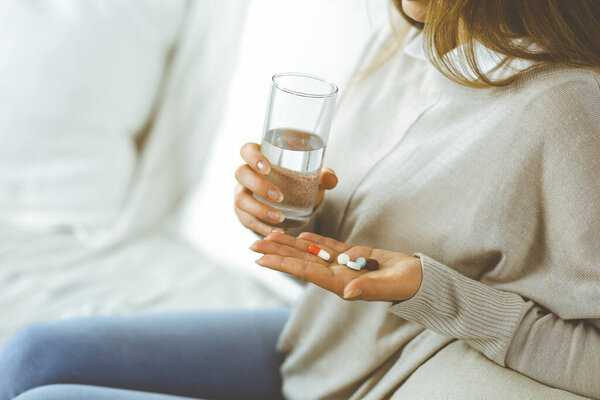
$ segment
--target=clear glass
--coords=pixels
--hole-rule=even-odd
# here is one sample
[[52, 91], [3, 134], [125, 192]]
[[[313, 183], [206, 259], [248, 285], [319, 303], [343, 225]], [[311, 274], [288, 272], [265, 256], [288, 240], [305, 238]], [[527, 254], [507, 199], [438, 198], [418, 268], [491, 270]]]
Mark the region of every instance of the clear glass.
[[320, 172], [333, 116], [338, 89], [336, 85], [329, 81], [315, 76], [301, 73], [281, 73], [273, 76], [267, 108], [261, 145], [261, 151], [268, 159], [272, 168], [270, 173], [264, 177], [282, 190], [284, 197], [283, 203], [272, 203], [256, 195], [256, 199], [282, 211], [286, 219], [280, 224], [275, 226], [287, 228], [304, 226], [310, 220], [317, 194]]

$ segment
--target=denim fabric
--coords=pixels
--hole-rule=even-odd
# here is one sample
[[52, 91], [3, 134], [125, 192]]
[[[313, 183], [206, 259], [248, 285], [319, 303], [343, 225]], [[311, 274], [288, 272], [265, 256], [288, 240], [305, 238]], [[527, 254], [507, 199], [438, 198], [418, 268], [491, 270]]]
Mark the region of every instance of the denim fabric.
[[[18, 399], [63, 399], [78, 398], [101, 399], [174, 399], [178, 396], [197, 398], [224, 399], [244, 398], [251, 399], [281, 399], [281, 380], [279, 369], [283, 356], [276, 351], [276, 342], [289, 313], [289, 309], [265, 309], [259, 310], [210, 311], [128, 316], [89, 317], [32, 325], [21, 330], [8, 340], [0, 355], [0, 400], [9, 400], [23, 393]], [[169, 394], [174, 396], [158, 396], [151, 393]]]

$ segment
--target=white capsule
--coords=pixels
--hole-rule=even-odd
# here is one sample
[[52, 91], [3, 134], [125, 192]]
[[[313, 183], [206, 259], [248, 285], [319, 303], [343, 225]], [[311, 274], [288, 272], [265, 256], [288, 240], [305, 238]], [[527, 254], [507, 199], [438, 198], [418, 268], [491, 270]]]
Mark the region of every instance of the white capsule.
[[361, 268], [363, 268], [365, 267], [367, 263], [365, 258], [363, 257], [358, 257], [355, 262], [361, 266]]
[[318, 258], [319, 257], [326, 261], [329, 261], [330, 257], [330, 254], [324, 250], [322, 249], [321, 249], [318, 254]]
[[360, 270], [361, 268], [360, 264], [357, 263], [353, 261], [349, 261], [345, 264], [350, 268], [356, 270]]
[[350, 259], [349, 255], [343, 253], [339, 255], [338, 254], [337, 260], [338, 264], [345, 265], [350, 261]]

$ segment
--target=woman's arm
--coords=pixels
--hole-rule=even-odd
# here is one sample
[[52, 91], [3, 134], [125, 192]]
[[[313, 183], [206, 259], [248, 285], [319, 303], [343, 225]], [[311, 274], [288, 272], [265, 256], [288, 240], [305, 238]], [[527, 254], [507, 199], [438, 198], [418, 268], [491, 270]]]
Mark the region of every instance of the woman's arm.
[[[531, 258], [512, 268], [520, 273], [511, 280], [529, 280], [529, 289], [524, 290], [535, 299], [524, 298], [518, 294], [502, 291], [463, 276], [451, 268], [425, 255], [421, 255], [423, 279], [419, 292], [410, 300], [394, 305], [390, 310], [397, 315], [417, 322], [440, 333], [461, 339], [492, 360], [548, 385], [600, 399], [600, 236], [600, 112], [600, 87], [597, 74], [591, 74], [549, 88], [534, 98], [522, 114], [522, 136], [537, 139], [539, 144], [533, 150], [539, 167], [530, 187], [514, 190], [536, 190], [537, 202], [529, 207], [539, 218], [539, 239]], [[513, 289], [519, 285], [505, 282]], [[535, 282], [535, 292], [530, 288]]]
[[[265, 255], [256, 261], [259, 265], [288, 273], [311, 282], [345, 299], [395, 302], [389, 310], [401, 318], [416, 322], [441, 334], [462, 340], [496, 363], [511, 368], [548, 385], [594, 398], [600, 398], [600, 331], [591, 324], [598, 321], [594, 315], [589, 319], [565, 320], [517, 294], [500, 290], [464, 276], [445, 265], [419, 252], [419, 258], [402, 253], [347, 244], [311, 233], [304, 232], [296, 238], [280, 233], [270, 233], [265, 240], [256, 241], [250, 248]], [[380, 265], [377, 271], [354, 270], [334, 262], [340, 253], [347, 253], [352, 260], [361, 257], [378, 259]], [[307, 251], [310, 244], [315, 244], [331, 255], [330, 262], [325, 261]]]
[[594, 398], [600, 398], [600, 333], [590, 320], [564, 320], [533, 302], [513, 293], [501, 291], [466, 277], [427, 256], [421, 254], [423, 277], [421, 286], [417, 294], [410, 299], [392, 306], [390, 311], [403, 318], [417, 322], [441, 334], [462, 340], [498, 364], [511, 368], [545, 384]]

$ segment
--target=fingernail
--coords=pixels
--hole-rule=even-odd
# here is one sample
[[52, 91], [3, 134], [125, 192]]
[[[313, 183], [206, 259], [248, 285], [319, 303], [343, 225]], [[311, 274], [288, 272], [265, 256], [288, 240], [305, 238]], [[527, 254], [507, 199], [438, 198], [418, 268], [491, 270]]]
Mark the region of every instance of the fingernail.
[[283, 194], [274, 189], [269, 189], [267, 193], [268, 198], [277, 202], [281, 202], [283, 199]]
[[352, 298], [357, 297], [361, 294], [362, 294], [362, 290], [360, 289], [351, 289], [353, 290], [345, 291], [344, 294], [343, 299], [348, 299]]
[[283, 222], [284, 218], [284, 217], [281, 213], [273, 211], [268, 211], [267, 216], [271, 219], [278, 222]]
[[277, 228], [275, 229], [274, 229], [270, 232], [275, 232], [284, 234], [285, 232], [284, 230]]
[[263, 161], [262, 160], [257, 163], [257, 165], [258, 169], [264, 174], [268, 174], [269, 170], [269, 168], [267, 164]]

